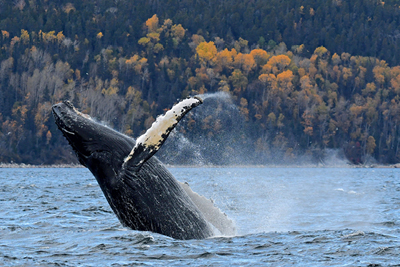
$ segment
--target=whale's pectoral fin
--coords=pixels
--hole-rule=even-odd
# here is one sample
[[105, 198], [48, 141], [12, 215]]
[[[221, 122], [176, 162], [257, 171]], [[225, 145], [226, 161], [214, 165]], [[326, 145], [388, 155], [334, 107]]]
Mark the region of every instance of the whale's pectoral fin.
[[197, 97], [193, 97], [184, 100], [173, 106], [171, 110], [167, 111], [166, 114], [159, 116], [148, 130], [136, 140], [136, 143], [129, 155], [124, 159], [123, 167], [129, 167], [136, 171], [140, 170], [141, 166], [160, 149], [163, 144], [170, 133], [184, 116], [187, 113], [193, 108], [202, 103], [201, 99]]

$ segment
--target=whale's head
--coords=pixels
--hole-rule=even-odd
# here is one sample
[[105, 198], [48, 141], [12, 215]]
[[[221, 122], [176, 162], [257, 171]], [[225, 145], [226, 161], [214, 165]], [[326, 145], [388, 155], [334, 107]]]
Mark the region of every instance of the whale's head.
[[76, 110], [74, 106], [68, 100], [57, 104], [52, 107], [53, 114], [57, 125], [72, 147], [80, 163], [86, 167], [97, 177], [116, 177], [121, 171], [130, 170], [128, 171], [138, 172], [146, 161], [152, 157], [159, 149], [174, 128], [187, 112], [202, 103], [202, 99], [198, 97], [194, 97], [185, 99], [173, 106], [173, 108], [157, 118], [150, 128], [142, 135], [135, 140], [95, 121], [88, 116]]
[[113, 169], [115, 174], [122, 165], [124, 159], [130, 152], [135, 143], [133, 139], [95, 121], [88, 116], [76, 110], [74, 106], [68, 101], [64, 101], [54, 105], [52, 109], [56, 124], [71, 145], [80, 163], [91, 170], [93, 173], [101, 171], [100, 168], [105, 164]]

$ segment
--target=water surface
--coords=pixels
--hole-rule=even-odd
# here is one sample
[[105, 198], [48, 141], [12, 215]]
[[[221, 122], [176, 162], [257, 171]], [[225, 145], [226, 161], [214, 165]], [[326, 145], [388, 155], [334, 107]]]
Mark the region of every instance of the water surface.
[[400, 178], [398, 169], [308, 168], [169, 168], [178, 180], [189, 182], [193, 190], [210, 198], [237, 223], [238, 233], [235, 237], [217, 237], [204, 240], [181, 241], [157, 234], [130, 230], [122, 227], [108, 205], [94, 177], [85, 169], [0, 169], [0, 265], [9, 266], [180, 266], [257, 266], [261, 264], [272, 266], [400, 266]]

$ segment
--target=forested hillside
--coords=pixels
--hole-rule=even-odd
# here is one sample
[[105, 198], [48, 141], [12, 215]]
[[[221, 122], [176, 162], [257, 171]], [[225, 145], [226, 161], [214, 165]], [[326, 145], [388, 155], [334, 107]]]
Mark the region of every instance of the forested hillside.
[[[17, 0], [0, 2], [0, 162], [20, 162], [38, 164], [67, 163], [75, 161], [70, 149], [56, 128], [51, 113], [51, 105], [65, 99], [72, 101], [80, 110], [120, 131], [132, 136], [137, 136], [150, 126], [156, 116], [172, 106], [174, 102], [189, 95], [217, 92], [224, 92], [229, 95], [235, 108], [218, 101], [208, 102], [213, 108], [207, 113], [189, 114], [180, 130], [190, 142], [202, 142], [206, 161], [216, 164], [236, 163], [226, 159], [239, 150], [246, 155], [246, 163], [261, 164], [294, 162], [306, 155], [322, 162], [327, 149], [340, 149], [352, 163], [363, 163], [369, 156], [382, 163], [396, 163], [400, 161], [399, 141], [400, 105], [400, 49], [398, 45], [400, 7], [396, 1], [305, 1], [300, 4], [295, 1], [125, 1], [75, 1]], [[216, 145], [220, 154], [209, 153]], [[185, 157], [177, 158], [178, 163], [185, 162]]]

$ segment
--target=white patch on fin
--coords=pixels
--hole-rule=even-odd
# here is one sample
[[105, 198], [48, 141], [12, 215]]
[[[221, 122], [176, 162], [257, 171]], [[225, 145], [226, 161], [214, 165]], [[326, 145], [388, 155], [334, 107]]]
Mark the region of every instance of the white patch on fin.
[[[178, 123], [188, 111], [202, 103], [202, 100], [198, 97], [194, 97], [183, 100], [172, 107], [172, 109], [166, 112], [166, 114], [158, 116], [156, 120], [152, 125], [146, 132], [146, 133], [137, 138], [135, 146], [129, 154], [124, 161], [124, 165], [133, 159], [133, 164], [139, 168], [145, 161], [158, 151], [170, 133]], [[140, 158], [139, 162], [136, 160]], [[140, 154], [144, 154], [141, 157]]]
[[192, 106], [199, 103], [199, 99], [191, 98], [190, 99], [186, 99], [180, 102], [174, 106], [171, 110], [167, 111], [165, 115], [158, 116], [156, 120], [152, 125], [146, 132], [144, 135], [140, 136], [137, 140], [137, 144], [146, 144], [148, 147], [152, 146], [157, 150], [161, 144], [161, 142], [164, 138], [163, 137], [170, 128], [175, 126], [179, 121], [183, 115], [187, 110], [192, 108]]

